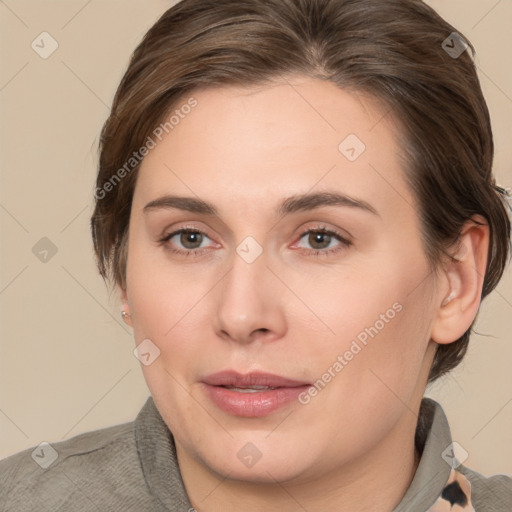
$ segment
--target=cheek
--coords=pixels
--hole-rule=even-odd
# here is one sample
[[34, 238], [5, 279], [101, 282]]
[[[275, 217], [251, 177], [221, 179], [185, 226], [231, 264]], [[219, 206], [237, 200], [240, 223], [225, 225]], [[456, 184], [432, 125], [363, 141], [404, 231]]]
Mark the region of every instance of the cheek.
[[[391, 390], [407, 399], [417, 383], [422, 367], [429, 340], [429, 331], [434, 313], [430, 302], [431, 290], [431, 280], [425, 278], [429, 273], [424, 261], [418, 258], [417, 263], [407, 266], [405, 260], [378, 265], [368, 265], [364, 271], [353, 271], [337, 279], [328, 279], [323, 282], [310, 278], [296, 290], [308, 299], [308, 305], [315, 315], [309, 314], [308, 319], [312, 318], [322, 331], [323, 336], [308, 347], [303, 355], [305, 360], [314, 361], [315, 370], [319, 378], [327, 373], [335, 374], [339, 393], [356, 397], [363, 388], [371, 400], [382, 398], [383, 393], [392, 395]], [[311, 331], [311, 325], [303, 319], [301, 328], [304, 332]]]
[[182, 402], [181, 407], [187, 408], [187, 396], [181, 397], [182, 389], [178, 383], [185, 385], [193, 383], [198, 362], [204, 354], [205, 346], [212, 337], [209, 294], [219, 277], [211, 271], [191, 271], [197, 267], [192, 264], [184, 264], [181, 268], [175, 264], [171, 265], [160, 251], [133, 243], [127, 266], [127, 291], [132, 317], [135, 342], [137, 345], [147, 338], [159, 349], [159, 355], [155, 362], [147, 366], [142, 365], [144, 376], [153, 394], [167, 393], [166, 400], [175, 399]]
[[[379, 285], [380, 293], [367, 294], [363, 288], [355, 295], [342, 303], [340, 308], [329, 306], [329, 317], [323, 317], [336, 332], [336, 336], [323, 337], [321, 350], [312, 342], [302, 360], [308, 360], [315, 371], [315, 387], [319, 391], [302, 402], [306, 408], [311, 408], [308, 414], [311, 418], [317, 417], [317, 430], [326, 432], [326, 437], [339, 440], [340, 452], [333, 448], [334, 459], [342, 456], [343, 451], [371, 445], [375, 439], [385, 435], [403, 412], [405, 407], [416, 394], [428, 343], [428, 312], [424, 309], [420, 289], [411, 294], [409, 287], [405, 285], [390, 289]], [[329, 423], [325, 422], [325, 411], [329, 411]]]
[[130, 244], [130, 250], [127, 265], [127, 291], [135, 332], [145, 336], [164, 337], [187, 312], [193, 309], [201, 298], [204, 286], [200, 277], [188, 271], [175, 265], [170, 265], [162, 248], [150, 244], [142, 233], [137, 240], [137, 235], [133, 234]]
[[[330, 345], [335, 346], [342, 340], [359, 339], [362, 343], [377, 336], [383, 338], [383, 334], [392, 332], [401, 326], [405, 327], [404, 320], [415, 314], [416, 306], [424, 301], [421, 295], [425, 291], [421, 287], [414, 289], [428, 273], [422, 264], [410, 265], [395, 258], [396, 262], [372, 261], [335, 269], [322, 267], [288, 281], [296, 296], [303, 299], [302, 316], [305, 325], [314, 326], [325, 333], [325, 341]], [[298, 301], [290, 295], [291, 303]]]

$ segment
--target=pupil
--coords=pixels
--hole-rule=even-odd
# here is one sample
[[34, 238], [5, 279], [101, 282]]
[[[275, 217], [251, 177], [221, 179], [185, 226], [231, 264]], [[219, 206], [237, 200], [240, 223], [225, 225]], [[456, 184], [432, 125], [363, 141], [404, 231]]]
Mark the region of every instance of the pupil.
[[[324, 233], [312, 233], [310, 236], [310, 242], [313, 247], [318, 249], [322, 248], [325, 248], [329, 246], [330, 238], [330, 236]], [[322, 246], [320, 247], [316, 247], [318, 246], [314, 245], [318, 243]], [[325, 243], [325, 239], [327, 239], [327, 243]], [[322, 241], [324, 242], [322, 245]]]
[[[191, 249], [196, 248], [198, 248], [193, 245], [197, 243], [199, 238], [199, 246], [201, 243], [201, 239], [202, 235], [200, 233], [194, 232], [183, 232], [181, 236], [181, 240], [180, 240], [184, 247]], [[186, 244], [190, 244], [193, 246], [191, 247]]]

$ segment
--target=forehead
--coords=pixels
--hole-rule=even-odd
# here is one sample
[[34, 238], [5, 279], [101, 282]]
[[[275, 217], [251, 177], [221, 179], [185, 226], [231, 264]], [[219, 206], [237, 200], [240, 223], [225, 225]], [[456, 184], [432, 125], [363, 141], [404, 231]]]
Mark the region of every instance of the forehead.
[[[324, 150], [337, 150], [341, 139], [348, 134], [354, 134], [369, 142], [380, 138], [390, 123], [383, 123], [387, 109], [379, 104], [375, 99], [361, 93], [351, 93], [341, 89], [331, 82], [301, 77], [295, 77], [269, 85], [246, 87], [230, 86], [199, 89], [189, 95], [197, 100], [197, 106], [172, 129], [176, 145], [180, 142], [178, 138], [199, 137], [205, 144], [198, 144], [199, 156], [208, 148], [208, 141], [224, 142], [214, 151], [217, 158], [233, 159], [238, 156], [247, 160], [256, 152], [267, 157], [276, 152], [281, 153], [289, 148], [300, 157], [300, 148], [309, 151], [316, 148]], [[188, 100], [184, 97], [174, 106], [177, 110]], [[370, 133], [378, 124], [383, 124], [374, 137]], [[245, 148], [240, 152], [240, 144]]]
[[[367, 202], [396, 200], [408, 194], [403, 179], [395, 126], [385, 107], [372, 98], [340, 89], [335, 84], [315, 79], [296, 78], [271, 85], [252, 87], [236, 87], [232, 86], [209, 88], [194, 91], [175, 104], [173, 111], [177, 116], [172, 127], [148, 154], [142, 163], [137, 185], [138, 195], [150, 200], [163, 193], [175, 193], [198, 196], [210, 202], [256, 204], [264, 198], [269, 207], [277, 203], [278, 198], [307, 192], [313, 189], [336, 189], [350, 195], [363, 196]], [[193, 108], [175, 112], [191, 98], [198, 104]]]

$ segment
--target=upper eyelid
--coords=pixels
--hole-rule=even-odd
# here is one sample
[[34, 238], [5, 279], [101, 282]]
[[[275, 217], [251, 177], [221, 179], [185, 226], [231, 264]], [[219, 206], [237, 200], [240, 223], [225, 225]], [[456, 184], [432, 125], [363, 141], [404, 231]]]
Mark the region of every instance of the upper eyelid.
[[[169, 231], [164, 230], [165, 234], [162, 235], [162, 237], [166, 237], [177, 234], [181, 232], [195, 232], [203, 234], [211, 238], [205, 230], [199, 228], [183, 226]], [[316, 226], [312, 226], [308, 227], [301, 231], [300, 236], [302, 236], [307, 233], [311, 231], [324, 232], [334, 234], [341, 235], [336, 229], [330, 228], [320, 225]]]
[[183, 227], [175, 229], [174, 229], [164, 233], [160, 238], [160, 239], [165, 240], [167, 240], [183, 232], [190, 232], [199, 233], [206, 236], [211, 239], [213, 239], [205, 231], [197, 228], [187, 227]]
[[[336, 239], [343, 244], [348, 245], [352, 245], [353, 241], [351, 236], [347, 236], [341, 233], [337, 230], [335, 230], [320, 226], [316, 228], [314, 227], [309, 227], [299, 234], [298, 241], [293, 243], [298, 243], [302, 238], [310, 232], [318, 232], [326, 234]], [[322, 252], [328, 252], [327, 250]], [[314, 248], [310, 250], [315, 250]]]

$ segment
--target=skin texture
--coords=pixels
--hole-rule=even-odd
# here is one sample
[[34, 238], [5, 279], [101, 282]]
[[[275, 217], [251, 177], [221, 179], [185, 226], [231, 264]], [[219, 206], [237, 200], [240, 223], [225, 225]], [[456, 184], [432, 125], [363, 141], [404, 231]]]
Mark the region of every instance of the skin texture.
[[[453, 342], [467, 329], [477, 312], [487, 255], [488, 227], [469, 223], [461, 236], [463, 260], [432, 273], [425, 258], [416, 203], [404, 180], [396, 140], [397, 128], [376, 102], [319, 80], [296, 76], [275, 85], [249, 88], [210, 88], [193, 92], [198, 105], [143, 160], [135, 191], [130, 222], [126, 290], [120, 290], [137, 345], [148, 338], [160, 349], [160, 357], [142, 369], [155, 403], [174, 436], [183, 479], [192, 504], [198, 511], [235, 510], [295, 511], [299, 509], [330, 511], [393, 510], [407, 490], [415, 471], [414, 434], [419, 406], [437, 343]], [[297, 401], [262, 418], [243, 418], [221, 411], [206, 395], [200, 380], [212, 373], [230, 368], [239, 372], [263, 371], [313, 383], [328, 371], [364, 329], [374, 325], [394, 304], [399, 310], [306, 406]], [[347, 206], [326, 206], [281, 217], [274, 212], [284, 199], [302, 193], [326, 191], [342, 193], [369, 203], [378, 214]], [[167, 194], [199, 198], [214, 205], [219, 215], [207, 216], [165, 207], [144, 212], [144, 205]], [[351, 133], [365, 143], [367, 149], [352, 163], [337, 147]], [[250, 235], [264, 251], [253, 263], [247, 263], [235, 250]], [[261, 459], [251, 468], [243, 464], [236, 453], [249, 442], [261, 452]], [[338, 232], [352, 243], [348, 247], [334, 237], [319, 240], [307, 232], [321, 227]], [[206, 233], [200, 240], [178, 235], [162, 244], [161, 238], [183, 227]], [[173, 253], [171, 249], [204, 251], [186, 256]]]

